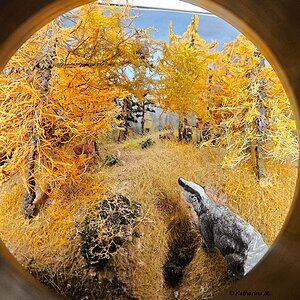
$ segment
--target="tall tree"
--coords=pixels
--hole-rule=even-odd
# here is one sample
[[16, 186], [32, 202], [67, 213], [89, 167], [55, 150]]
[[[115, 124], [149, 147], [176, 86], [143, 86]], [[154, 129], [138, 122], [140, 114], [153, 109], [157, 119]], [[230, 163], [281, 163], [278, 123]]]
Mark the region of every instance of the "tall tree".
[[143, 48], [138, 51], [144, 63], [137, 66], [135, 68], [125, 69], [123, 73], [122, 86], [129, 92], [129, 96], [122, 99], [116, 99], [116, 102], [120, 108], [120, 112], [117, 116], [119, 123], [119, 141], [125, 140], [131, 126], [131, 122], [136, 123], [141, 119], [141, 133], [143, 136], [144, 132], [145, 114], [148, 112], [154, 112], [153, 92], [156, 73], [154, 65], [155, 61], [155, 54], [160, 50], [160, 46], [158, 42], [151, 38], [148, 32], [151, 28], [146, 29], [148, 30], [143, 30], [139, 29], [137, 32], [139, 41], [143, 44]]
[[211, 110], [219, 114], [220, 118], [214, 124], [222, 134], [222, 143], [227, 146], [228, 152], [224, 162], [225, 165], [234, 166], [244, 160], [253, 158], [255, 162], [255, 169], [259, 180], [264, 179], [266, 175], [264, 160], [271, 157], [274, 159], [282, 161], [296, 158], [298, 150], [297, 140], [295, 132], [295, 125], [290, 104], [282, 86], [274, 71], [261, 54], [244, 36], [240, 35], [233, 41], [225, 45], [214, 65], [210, 96], [214, 100]]
[[148, 66], [147, 55], [144, 50], [144, 45], [138, 37], [137, 31], [132, 24], [133, 19], [129, 14], [128, 8], [121, 8], [91, 4], [79, 8], [52, 22], [30, 38], [12, 58], [0, 77], [1, 88], [0, 99], [0, 134], [1, 154], [5, 159], [0, 167], [2, 178], [15, 173], [22, 175], [26, 191], [23, 205], [25, 215], [30, 218], [36, 213], [37, 191], [38, 186], [44, 191], [64, 184], [78, 182], [85, 171], [88, 158], [82, 155], [74, 158], [73, 147], [87, 138], [107, 129], [113, 116], [116, 107], [112, 99], [119, 97], [125, 97], [130, 94], [130, 81], [126, 86], [122, 83], [125, 68], [138, 68], [142, 65]]
[[143, 135], [145, 134], [145, 123], [146, 113], [155, 113], [155, 105], [152, 100], [148, 98], [148, 94], [143, 95], [142, 99], [137, 98], [132, 94], [122, 99], [120, 98], [114, 99], [115, 103], [119, 106], [119, 111], [115, 118], [117, 120], [118, 130], [118, 139], [117, 137], [118, 142], [125, 141], [128, 135], [131, 128], [132, 123], [138, 123], [139, 119], [141, 124], [140, 134]]
[[209, 64], [213, 61], [214, 55], [212, 50], [217, 43], [206, 44], [205, 40], [201, 39], [197, 31], [198, 25], [198, 17], [195, 15], [192, 22], [182, 36], [178, 36], [173, 32], [171, 23], [169, 30], [169, 42], [163, 45], [162, 54], [157, 67], [157, 72], [160, 76], [157, 82], [157, 91], [156, 96], [158, 101], [162, 106], [164, 110], [169, 110], [178, 114], [179, 118], [179, 139], [181, 139], [181, 128], [185, 118], [192, 113], [200, 114], [204, 112], [207, 106], [206, 92], [208, 88], [208, 80], [210, 72]]

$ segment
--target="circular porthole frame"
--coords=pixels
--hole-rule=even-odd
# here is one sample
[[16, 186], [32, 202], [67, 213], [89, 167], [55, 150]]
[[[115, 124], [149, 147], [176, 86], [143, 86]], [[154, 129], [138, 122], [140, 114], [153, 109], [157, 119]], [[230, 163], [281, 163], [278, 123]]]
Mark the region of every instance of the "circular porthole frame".
[[[241, 0], [237, 1], [229, 0], [182, 0], [202, 7], [209, 10], [235, 26], [256, 44], [274, 68], [285, 88], [293, 107], [298, 129], [300, 124], [299, 113], [300, 107], [300, 0]], [[236, 283], [216, 299], [238, 299], [249, 295], [253, 300], [265, 296], [269, 299], [300, 299], [300, 288], [298, 287], [300, 270], [300, 188], [298, 180], [293, 203], [282, 230], [266, 256], [248, 275]], [[0, 68], [3, 68], [9, 59], [28, 37], [57, 16], [77, 6], [90, 2], [86, 0], [14, 0], [6, 1], [2, 0], [0, 6]], [[42, 299], [46, 300], [59, 299], [59, 297], [42, 286], [25, 271], [21, 267], [9, 253], [5, 246], [0, 241], [0, 299], [11, 300], [23, 300]]]

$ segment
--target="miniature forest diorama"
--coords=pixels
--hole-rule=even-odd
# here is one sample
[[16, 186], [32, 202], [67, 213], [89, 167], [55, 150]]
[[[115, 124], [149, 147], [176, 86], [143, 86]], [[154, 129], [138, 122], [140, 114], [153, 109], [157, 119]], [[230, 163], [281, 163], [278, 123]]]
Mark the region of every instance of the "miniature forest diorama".
[[156, 40], [151, 32], [159, 29], [135, 27], [135, 20], [140, 17], [125, 6], [100, 5], [96, 3], [80, 7], [56, 19], [35, 34], [16, 52], [0, 75], [0, 182], [0, 237], [17, 260], [37, 279], [67, 299], [208, 299], [222, 292], [235, 281], [245, 276], [263, 257], [281, 229], [293, 198], [297, 174], [298, 143], [295, 124], [290, 103], [276, 74], [259, 50], [241, 34], [221, 47], [215, 42], [208, 43], [200, 37], [198, 16], [194, 16], [183, 34], [177, 35], [170, 22], [168, 41]]

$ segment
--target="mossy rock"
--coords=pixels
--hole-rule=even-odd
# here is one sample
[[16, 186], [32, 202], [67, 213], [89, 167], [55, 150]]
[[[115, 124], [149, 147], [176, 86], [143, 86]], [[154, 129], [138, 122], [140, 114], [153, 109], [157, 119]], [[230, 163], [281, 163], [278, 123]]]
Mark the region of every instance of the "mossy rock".
[[91, 265], [103, 268], [110, 259], [126, 241], [131, 240], [134, 235], [134, 229], [137, 222], [142, 215], [142, 209], [140, 204], [121, 195], [117, 195], [98, 202], [88, 211], [80, 230], [81, 242], [81, 254], [85, 259], [88, 265]]

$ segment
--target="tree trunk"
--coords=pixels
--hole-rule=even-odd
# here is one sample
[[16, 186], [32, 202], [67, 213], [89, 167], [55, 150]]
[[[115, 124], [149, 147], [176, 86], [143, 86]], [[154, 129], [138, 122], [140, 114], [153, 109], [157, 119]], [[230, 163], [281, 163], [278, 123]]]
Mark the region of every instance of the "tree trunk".
[[[265, 138], [266, 132], [265, 134], [266, 126], [266, 112], [267, 108], [264, 104], [264, 99], [267, 98], [266, 87], [266, 81], [264, 78], [256, 79], [255, 78], [254, 83], [259, 85], [259, 89], [257, 92], [256, 101], [256, 106], [259, 112], [259, 116], [255, 118], [254, 123], [255, 121], [258, 136], [255, 142], [256, 143], [255, 148], [256, 169], [257, 177], [259, 181], [266, 177], [266, 173], [264, 160], [263, 155], [263, 145]], [[257, 52], [256, 55], [260, 56], [260, 59], [257, 66], [257, 72], [258, 74], [265, 65], [265, 58], [261, 56], [260, 52]]]
[[266, 108], [263, 103], [263, 99], [265, 98], [265, 94], [262, 90], [259, 94], [258, 98], [259, 111], [260, 115], [256, 118], [255, 122], [257, 127], [257, 132], [259, 136], [256, 139], [255, 155], [256, 159], [256, 167], [258, 180], [263, 180], [266, 176], [265, 165], [263, 155], [263, 144], [265, 136], [266, 122]]
[[262, 139], [260, 138], [258, 138], [256, 142], [255, 152], [256, 162], [257, 177], [259, 181], [265, 178], [266, 176], [265, 166], [262, 151]]
[[94, 143], [94, 147], [96, 156], [99, 158], [100, 156], [100, 151], [99, 146], [97, 141], [95, 139]]
[[123, 127], [119, 132], [118, 142], [121, 142], [126, 140], [128, 133], [128, 125], [129, 127], [128, 118], [128, 105], [127, 101], [129, 101], [125, 98], [126, 99], [123, 99], [122, 113], [120, 114], [122, 115]]
[[141, 135], [144, 135], [145, 133], [145, 104], [143, 101], [142, 107], [142, 111], [141, 126]]
[[[264, 100], [267, 96], [266, 91], [266, 83], [264, 78], [262, 78], [259, 83], [260, 83], [260, 87], [258, 92], [257, 101], [259, 116], [256, 120], [257, 129], [259, 136], [256, 141], [256, 152], [257, 172], [258, 180], [263, 180], [266, 176], [265, 165], [263, 157], [263, 144], [265, 135], [266, 125], [266, 108], [264, 105]], [[262, 57], [259, 63], [259, 71], [265, 63], [263, 57]]]
[[[40, 108], [47, 100], [46, 94], [49, 90], [49, 84], [51, 79], [54, 60], [56, 49], [56, 41], [53, 45], [53, 49], [44, 57], [42, 61], [37, 64], [37, 70], [36, 74], [37, 78], [37, 83], [35, 88], [40, 91], [40, 98], [33, 117], [31, 126], [28, 130], [28, 138], [31, 143], [31, 150], [27, 157], [27, 165], [25, 175], [25, 179], [28, 186], [23, 199], [23, 211], [26, 218], [31, 218], [37, 214], [37, 205], [40, 201], [37, 198], [37, 184], [35, 176], [36, 161], [37, 155], [37, 146], [39, 138], [38, 134], [36, 130], [36, 125], [40, 120]], [[40, 194], [39, 192], [39, 198], [45, 198], [44, 193]]]
[[27, 187], [23, 200], [23, 211], [26, 218], [32, 218], [36, 213], [36, 211], [34, 203], [36, 196], [35, 187], [36, 189], [36, 184], [34, 174], [35, 167], [36, 151], [34, 148], [28, 155], [27, 160], [27, 166], [25, 174]]
[[125, 107], [124, 122], [124, 128], [125, 126], [124, 135], [124, 140], [126, 140], [129, 132], [129, 129], [130, 125], [129, 127], [128, 112], [129, 114], [128, 109], [129, 104], [128, 101], [130, 101], [126, 99], [125, 103]]
[[181, 141], [182, 141], [183, 137], [183, 127], [184, 129], [183, 122], [180, 120], [182, 119], [179, 119], [178, 128], [178, 140]]

